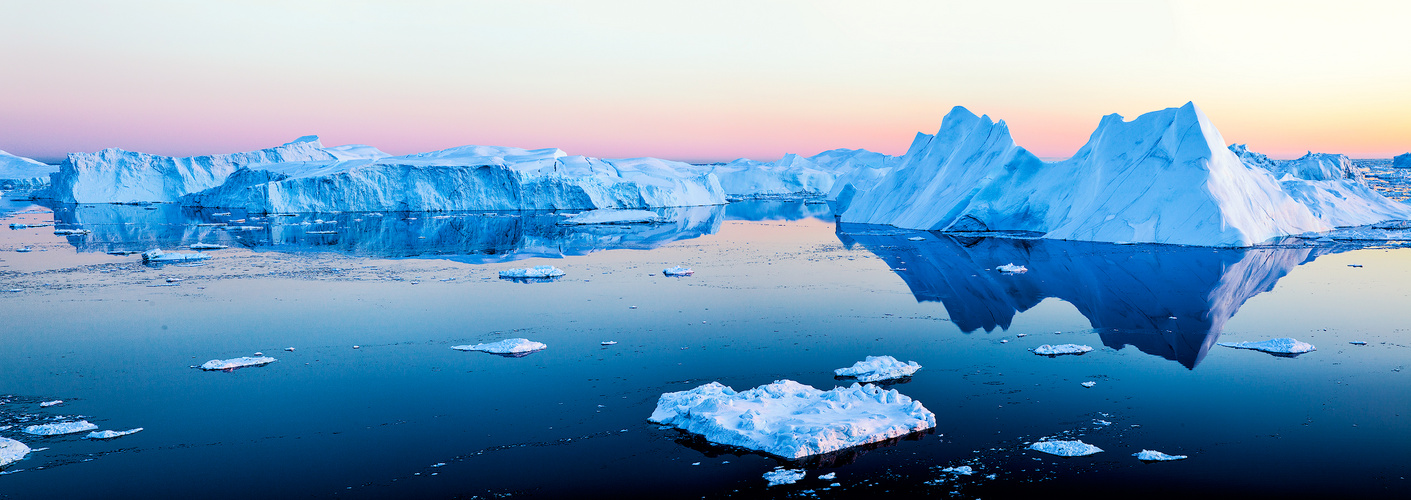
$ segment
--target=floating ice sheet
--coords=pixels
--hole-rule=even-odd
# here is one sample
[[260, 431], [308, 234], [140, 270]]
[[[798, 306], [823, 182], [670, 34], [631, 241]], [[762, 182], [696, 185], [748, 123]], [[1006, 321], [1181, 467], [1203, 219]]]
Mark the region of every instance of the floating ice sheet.
[[663, 270], [663, 275], [668, 276], [689, 276], [694, 273], [693, 269], [681, 266], [675, 266]]
[[1051, 356], [1071, 354], [1081, 354], [1089, 352], [1093, 350], [1091, 346], [1072, 344], [1053, 345], [1045, 344], [1034, 349], [1034, 354]]
[[22, 459], [30, 453], [31, 449], [23, 443], [9, 438], [0, 437], [0, 468], [3, 468]]
[[223, 360], [211, 360], [199, 365], [201, 369], [210, 371], [219, 370], [231, 370], [239, 368], [255, 366], [260, 366], [275, 362], [276, 358], [260, 356], [258, 357], [242, 357]]
[[91, 439], [100, 440], [111, 439], [136, 433], [145, 430], [142, 428], [135, 428], [123, 431], [118, 431], [108, 430], [91, 432], [85, 436], [85, 439]]
[[1313, 345], [1290, 338], [1278, 338], [1269, 340], [1256, 342], [1222, 342], [1217, 345], [1234, 348], [1257, 350], [1270, 353], [1279, 354], [1300, 354], [1317, 350]]
[[499, 273], [499, 278], [516, 279], [544, 279], [560, 277], [565, 275], [565, 272], [551, 265], [541, 265], [530, 268], [519, 268], [504, 270]]
[[1068, 440], [1053, 440], [1036, 442], [1030, 445], [1029, 449], [1055, 455], [1069, 457], [1083, 456], [1090, 455], [1105, 451], [1095, 446], [1084, 443], [1080, 440], [1066, 441]]
[[864, 361], [858, 361], [852, 367], [836, 369], [835, 376], [854, 377], [861, 382], [872, 382], [895, 379], [910, 376], [923, 367], [914, 361], [904, 363], [889, 355], [882, 356], [867, 356]]
[[783, 469], [782, 467], [766, 473], [762, 476], [768, 482], [768, 486], [774, 486], [786, 484], [792, 484], [803, 479], [806, 475], [805, 469]]
[[490, 343], [483, 343], [472, 345], [461, 345], [451, 347], [454, 349], [464, 351], [482, 351], [496, 354], [517, 355], [522, 355], [538, 351], [547, 348], [546, 344], [522, 338], [512, 338]]
[[1027, 272], [1029, 270], [1024, 266], [1011, 263], [1007, 264], [996, 267], [996, 270], [1004, 274], [1018, 274]]
[[1167, 461], [1180, 460], [1188, 458], [1186, 455], [1170, 455], [1154, 450], [1144, 450], [1131, 455], [1142, 461]]
[[85, 420], [68, 422], [61, 422], [28, 426], [23, 429], [25, 433], [33, 435], [44, 436], [62, 435], [94, 430], [99, 427]]
[[208, 255], [200, 253], [166, 253], [159, 249], [152, 249], [142, 254], [143, 261], [156, 263], [198, 261], [208, 259]]

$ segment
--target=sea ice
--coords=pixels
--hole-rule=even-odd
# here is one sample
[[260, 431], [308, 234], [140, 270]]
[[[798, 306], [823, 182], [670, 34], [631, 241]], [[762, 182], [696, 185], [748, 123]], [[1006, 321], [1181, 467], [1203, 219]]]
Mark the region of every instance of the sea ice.
[[942, 469], [942, 472], [952, 473], [958, 475], [971, 475], [975, 472], [971, 466], [959, 466], [957, 467], [950, 467]]
[[693, 269], [677, 265], [671, 268], [663, 269], [663, 276], [689, 276], [694, 274]]
[[1091, 388], [1095, 386], [1096, 385], [1096, 381], [1086, 381], [1081, 383], [1082, 386], [1086, 388]]
[[565, 275], [565, 272], [551, 265], [541, 265], [530, 268], [519, 268], [504, 270], [499, 273], [499, 278], [516, 279], [544, 279], [560, 277]]
[[1300, 354], [1317, 350], [1313, 345], [1290, 338], [1278, 338], [1269, 340], [1256, 342], [1222, 342], [1217, 345], [1234, 348], [1257, 350], [1270, 353], [1279, 354]]
[[166, 253], [158, 249], [152, 249], [142, 254], [143, 261], [151, 263], [181, 262], [192, 261], [196, 261], [208, 259], [208, 255], [200, 253]]
[[1055, 455], [1067, 457], [1084, 456], [1102, 452], [1103, 450], [1095, 446], [1084, 443], [1080, 440], [1066, 441], [1068, 440], [1053, 440], [1036, 442], [1030, 445], [1029, 449]]
[[21, 460], [30, 453], [31, 449], [26, 445], [18, 441], [8, 438], [0, 437], [0, 470], [17, 461]]
[[1018, 274], [1027, 272], [1029, 270], [1024, 266], [1011, 263], [996, 267], [996, 270], [1005, 274]]
[[28, 426], [23, 429], [24, 433], [35, 435], [44, 436], [48, 436], [69, 434], [93, 430], [99, 427], [85, 420], [78, 420], [80, 421], [54, 423]]
[[1093, 350], [1091, 346], [1072, 344], [1053, 345], [1045, 344], [1034, 349], [1034, 353], [1038, 355], [1044, 355], [1051, 356], [1071, 354], [1081, 354], [1089, 352]]
[[1393, 168], [1411, 168], [1411, 153], [1406, 153], [1404, 154], [1396, 155], [1393, 159]]
[[219, 370], [231, 370], [245, 367], [260, 366], [275, 362], [275, 357], [242, 357], [223, 360], [211, 360], [199, 365], [201, 369], [210, 371]]
[[1179, 460], [1189, 458], [1185, 455], [1170, 455], [1157, 451], [1144, 449], [1140, 452], [1131, 455], [1142, 461], [1166, 461]]
[[760, 451], [780, 457], [797, 459], [897, 437], [935, 427], [935, 415], [920, 403], [894, 390], [884, 390], [874, 385], [854, 385], [824, 391], [790, 380], [781, 380], [739, 393], [715, 381], [690, 390], [662, 394], [650, 421], [670, 425], [702, 436], [710, 442]]
[[655, 212], [644, 210], [599, 209], [583, 212], [572, 216], [558, 222], [561, 225], [619, 224], [647, 224], [663, 222], [662, 217]]
[[864, 361], [858, 361], [852, 367], [836, 369], [834, 375], [842, 377], [854, 377], [860, 382], [872, 382], [909, 377], [923, 367], [914, 361], [904, 363], [889, 355], [883, 356], [867, 356]]
[[530, 353], [545, 349], [547, 345], [543, 343], [532, 341], [522, 338], [512, 338], [490, 343], [483, 343], [472, 345], [461, 345], [451, 347], [454, 349], [464, 351], [480, 351], [497, 354], [521, 355]]
[[40, 407], [49, 407], [65, 403], [63, 400], [53, 400], [51, 401], [40, 402]]
[[55, 229], [53, 232], [54, 235], [66, 236], [75, 235], [87, 235], [92, 233], [92, 231], [87, 229]]
[[229, 246], [225, 245], [206, 243], [195, 243], [188, 246], [193, 250], [214, 250], [225, 249]]
[[820, 480], [828, 481], [835, 480], [837, 472], [829, 472], [831, 473], [822, 474], [817, 476]]
[[781, 467], [763, 474], [763, 479], [768, 480], [768, 486], [774, 486], [786, 484], [793, 484], [802, 479], [807, 475], [805, 469], [785, 469]]
[[85, 436], [85, 439], [93, 439], [100, 440], [111, 439], [136, 433], [142, 431], [144, 428], [136, 428], [123, 431], [118, 431], [108, 430], [91, 432]]

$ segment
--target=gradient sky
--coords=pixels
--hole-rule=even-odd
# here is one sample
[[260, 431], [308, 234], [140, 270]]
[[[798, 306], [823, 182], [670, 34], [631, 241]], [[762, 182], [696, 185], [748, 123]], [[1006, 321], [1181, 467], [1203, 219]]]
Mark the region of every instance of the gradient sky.
[[1069, 157], [1107, 113], [1136, 114], [1196, 101], [1227, 139], [1283, 159], [1311, 150], [1383, 158], [1411, 149], [1411, 2], [1183, 1], [966, 2], [910, 1], [495, 1], [58, 1], [0, 3], [0, 150], [43, 159], [110, 147], [172, 155], [234, 152], [278, 145], [301, 135], [318, 134], [326, 145], [366, 143], [397, 155], [469, 144], [562, 148], [570, 153], [607, 157], [653, 156], [683, 160], [774, 159], [788, 152], [807, 154], [844, 146], [901, 154], [917, 131], [934, 132], [952, 105], [1008, 121], [1018, 143], [1043, 157]]

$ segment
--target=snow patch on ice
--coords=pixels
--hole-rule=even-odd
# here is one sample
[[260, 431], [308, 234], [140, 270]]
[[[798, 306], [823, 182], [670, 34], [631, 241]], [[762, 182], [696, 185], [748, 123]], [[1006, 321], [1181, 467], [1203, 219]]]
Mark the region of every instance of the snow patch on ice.
[[1054, 345], [1044, 344], [1034, 349], [1034, 353], [1038, 355], [1044, 355], [1051, 356], [1073, 354], [1081, 354], [1089, 352], [1094, 349], [1090, 346], [1074, 344], [1068, 344]]
[[1317, 350], [1313, 345], [1290, 338], [1278, 338], [1269, 340], [1254, 342], [1222, 342], [1217, 345], [1234, 348], [1257, 350], [1270, 353], [1279, 354], [1300, 354]]
[[203, 370], [211, 371], [220, 370], [230, 370], [247, 367], [260, 366], [275, 362], [276, 358], [260, 356], [262, 357], [241, 357], [222, 360], [214, 359], [204, 363], [199, 367]]
[[1084, 456], [1102, 452], [1103, 450], [1095, 446], [1084, 443], [1080, 440], [1054, 440], [1050, 441], [1042, 441], [1031, 444], [1028, 449], [1055, 455], [1067, 457]]
[[834, 375], [842, 377], [854, 377], [860, 382], [872, 382], [895, 379], [910, 376], [923, 367], [914, 361], [904, 363], [889, 355], [882, 356], [867, 356], [864, 361], [858, 361], [852, 367], [836, 369]]

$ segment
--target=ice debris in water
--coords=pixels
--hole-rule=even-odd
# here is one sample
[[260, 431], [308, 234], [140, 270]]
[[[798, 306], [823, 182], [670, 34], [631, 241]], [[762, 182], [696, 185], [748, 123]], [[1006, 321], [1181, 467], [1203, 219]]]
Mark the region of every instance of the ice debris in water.
[[500, 278], [520, 279], [523, 278], [537, 278], [541, 279], [565, 276], [565, 272], [551, 265], [541, 265], [530, 268], [519, 268], [504, 270], [499, 273]]
[[1036, 442], [1030, 445], [1029, 449], [1055, 455], [1067, 457], [1084, 456], [1102, 452], [1103, 450], [1095, 446], [1084, 443], [1080, 440], [1066, 441], [1068, 440], [1053, 440]]
[[1154, 450], [1146, 450], [1144, 449], [1140, 452], [1131, 455], [1142, 461], [1166, 461], [1179, 460], [1189, 458], [1185, 455], [1170, 455]]
[[790, 380], [781, 380], [739, 393], [715, 381], [690, 390], [662, 394], [650, 418], [652, 422], [670, 425], [701, 436], [713, 443], [756, 450], [781, 457], [797, 459], [897, 437], [931, 428], [936, 425], [935, 415], [920, 403], [894, 390], [884, 390], [874, 385], [855, 385], [824, 391]]
[[26, 445], [18, 441], [8, 438], [0, 437], [0, 468], [3, 468], [22, 459], [30, 453], [31, 449]]
[[1081, 354], [1089, 352], [1093, 350], [1091, 346], [1072, 344], [1053, 345], [1045, 344], [1034, 349], [1034, 354], [1041, 355], [1053, 356], [1069, 354]]
[[122, 431], [118, 431], [108, 430], [91, 432], [85, 436], [85, 439], [95, 439], [100, 440], [111, 439], [136, 433], [145, 430], [141, 427]]
[[40, 402], [40, 407], [49, 407], [65, 403], [63, 400], [53, 400], [51, 401]]
[[663, 275], [668, 276], [689, 276], [694, 273], [693, 269], [681, 266], [674, 266], [676, 267], [668, 268], [663, 270]]
[[618, 343], [615, 341], [604, 341], [600, 342], [601, 347], [602, 346], [608, 346], [615, 345]]
[[836, 478], [836, 472], [831, 472], [826, 474], [822, 474], [818, 476], [817, 475], [818, 479], [826, 481], [830, 481]]
[[1081, 383], [1082, 386], [1086, 388], [1091, 388], [1095, 386], [1096, 385], [1096, 381], [1086, 381]]
[[914, 361], [904, 363], [891, 356], [867, 356], [864, 361], [859, 361], [849, 368], [842, 368], [834, 370], [836, 376], [845, 377], [854, 377], [861, 382], [873, 382], [894, 379], [910, 376], [923, 367]]
[[1234, 348], [1257, 350], [1270, 353], [1279, 354], [1298, 354], [1310, 352], [1317, 349], [1313, 345], [1290, 338], [1279, 338], [1270, 340], [1255, 342], [1226, 342], [1220, 343], [1217, 345]]
[[910, 241], [923, 241], [927, 238], [919, 236], [914, 236], [916, 237], [912, 237], [906, 238]]
[[1367, 345], [1367, 341], [1350, 341], [1349, 344], [1354, 345]]
[[225, 245], [207, 243], [195, 243], [188, 246], [193, 250], [217, 250], [229, 248]]
[[54, 423], [28, 426], [23, 429], [24, 433], [35, 435], [44, 436], [63, 435], [93, 430], [99, 427], [85, 420], [78, 420], [80, 421]]
[[177, 253], [165, 253], [159, 249], [153, 249], [141, 254], [144, 262], [155, 262], [159, 263], [166, 262], [178, 262], [203, 260], [209, 258], [209, 256], [201, 253], [191, 253], [187, 254]]
[[662, 217], [654, 212], [646, 210], [628, 210], [600, 209], [580, 213], [567, 218], [559, 222], [560, 225], [618, 224], [645, 224], [662, 222]]
[[219, 370], [231, 370], [239, 368], [265, 365], [276, 361], [275, 357], [242, 357], [223, 360], [211, 360], [199, 365], [201, 369], [210, 371]]
[[512, 338], [490, 343], [483, 343], [472, 345], [461, 345], [451, 347], [454, 349], [464, 351], [480, 351], [498, 354], [526, 354], [544, 349], [548, 346], [543, 343], [532, 341], [522, 338]]
[[781, 467], [763, 474], [763, 478], [769, 482], [768, 486], [773, 486], [785, 484], [792, 484], [803, 479], [806, 475], [805, 469], [784, 469]]
[[942, 472], [950, 473], [958, 475], [971, 475], [975, 472], [971, 466], [959, 466], [957, 467], [950, 467], [942, 469]]
[[1010, 264], [1003, 265], [996, 267], [996, 270], [1002, 273], [1007, 274], [1015, 274], [1024, 273], [1028, 270], [1025, 266], [1008, 263]]

